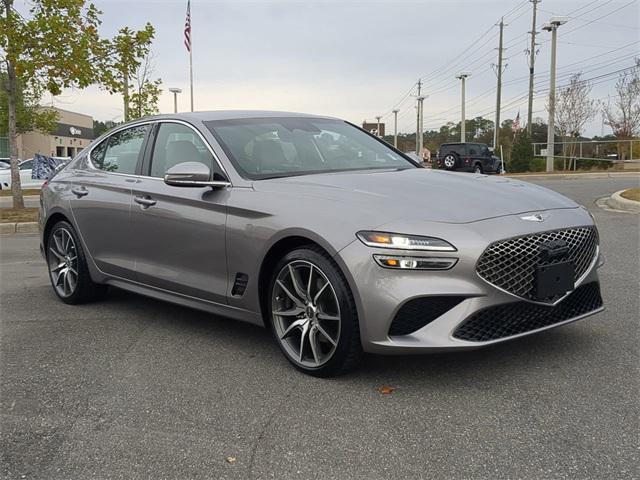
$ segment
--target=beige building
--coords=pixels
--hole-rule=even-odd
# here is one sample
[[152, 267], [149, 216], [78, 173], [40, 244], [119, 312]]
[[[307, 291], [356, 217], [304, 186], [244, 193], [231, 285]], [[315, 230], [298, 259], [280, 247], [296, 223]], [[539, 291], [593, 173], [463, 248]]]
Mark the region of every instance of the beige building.
[[54, 133], [46, 134], [34, 132], [18, 135], [18, 156], [22, 159], [32, 158], [36, 153], [48, 156], [73, 157], [90, 143], [94, 137], [93, 130], [93, 120], [90, 116], [53, 107], [58, 111], [59, 117]]

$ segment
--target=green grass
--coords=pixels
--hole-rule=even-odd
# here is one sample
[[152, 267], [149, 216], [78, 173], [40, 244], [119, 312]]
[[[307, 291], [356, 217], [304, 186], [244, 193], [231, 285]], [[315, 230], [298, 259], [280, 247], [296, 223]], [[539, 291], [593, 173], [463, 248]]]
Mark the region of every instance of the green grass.
[[[23, 196], [28, 196], [32, 195], [39, 196], [40, 194], [40, 190], [38, 189], [23, 189]], [[2, 189], [4, 190], [0, 190], [0, 197], [11, 197], [12, 195], [11, 190], [9, 189]]]

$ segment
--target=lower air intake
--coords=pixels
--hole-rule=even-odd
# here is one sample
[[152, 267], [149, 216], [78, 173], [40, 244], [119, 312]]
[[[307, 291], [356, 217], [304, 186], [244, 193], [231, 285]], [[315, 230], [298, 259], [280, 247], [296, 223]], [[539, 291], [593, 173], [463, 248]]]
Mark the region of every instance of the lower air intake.
[[599, 309], [603, 304], [598, 283], [594, 282], [579, 287], [559, 304], [555, 306], [546, 306], [522, 301], [490, 307], [475, 313], [458, 326], [454, 332], [453, 336], [458, 339], [475, 342], [484, 342], [508, 337], [551, 326]]
[[389, 329], [389, 336], [397, 336], [410, 334], [422, 328], [448, 311], [463, 301], [466, 297], [454, 296], [433, 296], [429, 297], [422, 297], [407, 301], [399, 310], [394, 319]]

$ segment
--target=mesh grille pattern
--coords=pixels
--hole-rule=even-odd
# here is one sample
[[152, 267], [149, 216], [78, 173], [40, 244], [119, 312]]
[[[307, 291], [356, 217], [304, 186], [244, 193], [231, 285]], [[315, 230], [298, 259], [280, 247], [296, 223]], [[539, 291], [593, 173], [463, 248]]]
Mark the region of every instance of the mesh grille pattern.
[[458, 326], [454, 332], [453, 336], [458, 339], [477, 342], [488, 341], [507, 337], [531, 331], [556, 324], [595, 310], [603, 305], [598, 283], [594, 282], [579, 287], [558, 305], [552, 307], [522, 301], [490, 307], [474, 314]]
[[[491, 244], [480, 257], [476, 269], [481, 278], [494, 285], [506, 291], [526, 299], [535, 299], [535, 274], [537, 266], [543, 266], [570, 260], [575, 263], [575, 282], [586, 273], [597, 251], [598, 239], [596, 230], [593, 226], [553, 231], [519, 237]], [[568, 253], [561, 258], [545, 261], [540, 257], [540, 245], [547, 241], [563, 240], [568, 245]], [[553, 301], [553, 298], [544, 300]]]
[[455, 296], [433, 296], [431, 297], [423, 297], [410, 300], [401, 307], [395, 317], [389, 329], [389, 336], [407, 335], [425, 326], [442, 315], [465, 299], [465, 297]]

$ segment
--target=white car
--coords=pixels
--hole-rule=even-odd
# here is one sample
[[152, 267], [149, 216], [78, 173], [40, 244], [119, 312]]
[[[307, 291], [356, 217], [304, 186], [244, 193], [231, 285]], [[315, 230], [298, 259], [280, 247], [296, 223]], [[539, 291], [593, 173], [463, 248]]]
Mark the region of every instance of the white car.
[[[21, 188], [26, 189], [41, 189], [45, 179], [32, 179], [33, 159], [30, 159], [19, 162]], [[0, 190], [11, 189], [11, 173], [9, 168], [5, 169], [0, 169]], [[53, 158], [64, 160], [69, 160], [69, 157], [55, 157]]]

